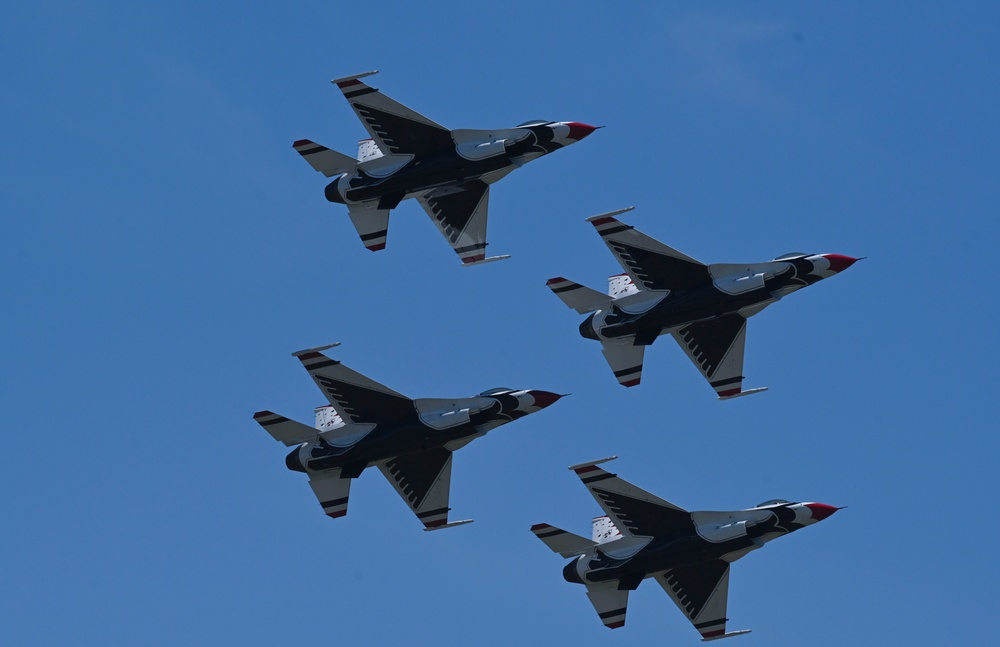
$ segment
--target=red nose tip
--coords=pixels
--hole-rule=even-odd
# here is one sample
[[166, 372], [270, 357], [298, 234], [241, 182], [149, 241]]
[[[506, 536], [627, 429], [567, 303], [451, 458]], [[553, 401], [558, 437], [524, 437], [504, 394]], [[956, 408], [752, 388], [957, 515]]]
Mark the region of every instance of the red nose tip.
[[578, 140], [578, 141], [583, 139], [595, 131], [598, 127], [578, 122], [567, 122], [566, 124], [570, 130], [568, 137], [570, 139]]
[[827, 259], [830, 265], [830, 269], [834, 272], [840, 272], [848, 268], [855, 263], [858, 259], [844, 255], [834, 254], [824, 254], [823, 257]]
[[814, 519], [820, 521], [825, 519], [835, 513], [840, 508], [820, 503], [810, 503], [805, 505], [810, 509], [813, 520]]
[[528, 391], [534, 400], [534, 406], [541, 408], [544, 408], [552, 404], [562, 397], [561, 395], [551, 392], [536, 390]]

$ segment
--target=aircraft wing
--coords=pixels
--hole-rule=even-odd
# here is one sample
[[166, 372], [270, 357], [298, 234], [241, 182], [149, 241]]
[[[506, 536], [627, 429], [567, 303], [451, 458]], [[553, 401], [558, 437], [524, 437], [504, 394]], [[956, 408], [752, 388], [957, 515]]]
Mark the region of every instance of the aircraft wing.
[[629, 590], [618, 590], [617, 581], [598, 584], [588, 584], [587, 596], [597, 612], [604, 625], [612, 629], [624, 627], [627, 608]]
[[746, 391], [742, 390], [746, 319], [738, 314], [730, 314], [714, 320], [692, 323], [671, 334], [717, 393], [720, 399], [725, 399], [766, 390], [766, 388], [753, 389]]
[[620, 384], [627, 387], [631, 387], [640, 384], [645, 346], [641, 345], [624, 344], [613, 342], [602, 342], [602, 353]]
[[357, 424], [372, 423], [380, 425], [394, 422], [417, 416], [412, 400], [346, 367], [338, 361], [331, 359], [317, 351], [303, 351], [296, 355], [334, 408], [344, 421]]
[[712, 283], [712, 278], [706, 265], [620, 222], [612, 216], [632, 208], [588, 218], [637, 288], [648, 290], [662, 290], [681, 291]]
[[729, 579], [729, 564], [721, 559], [701, 564], [671, 569], [653, 576], [702, 636], [703, 640], [709, 640], [747, 633], [749, 631], [741, 631], [726, 633], [726, 619]]
[[379, 468], [424, 526], [426, 531], [453, 525], [448, 523], [452, 452], [441, 447], [419, 453], [399, 456], [378, 463]]
[[456, 187], [445, 187], [433, 190], [418, 197], [418, 201], [460, 258], [463, 264], [469, 265], [507, 258], [509, 256], [499, 256], [487, 258], [485, 254], [489, 193], [489, 185], [480, 180], [475, 180]]
[[309, 482], [313, 491], [325, 513], [332, 518], [338, 518], [346, 515], [350, 488], [352, 479], [348, 478], [341, 478], [341, 469], [334, 469], [322, 473], [322, 476], [314, 475]]
[[421, 155], [455, 146], [450, 130], [397, 102], [359, 80], [376, 72], [371, 72], [332, 81], [339, 87], [378, 147], [386, 155]]
[[693, 532], [694, 526], [690, 512], [655, 496], [623, 480], [592, 463], [587, 463], [571, 467], [604, 511], [623, 535], [665, 538]]

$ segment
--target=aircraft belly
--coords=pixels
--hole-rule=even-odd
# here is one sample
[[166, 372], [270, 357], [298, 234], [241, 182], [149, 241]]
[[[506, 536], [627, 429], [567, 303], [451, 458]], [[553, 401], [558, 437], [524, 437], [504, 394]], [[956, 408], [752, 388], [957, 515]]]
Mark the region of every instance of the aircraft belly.
[[511, 166], [509, 159], [504, 155], [477, 161], [469, 161], [453, 153], [448, 157], [433, 159], [417, 159], [385, 179], [347, 190], [345, 196], [350, 202], [361, 202], [377, 199], [387, 194], [402, 193], [408, 195], [419, 195], [436, 188], [467, 182], [488, 174], [495, 174]]
[[355, 445], [346, 449], [317, 447], [313, 449], [317, 456], [308, 461], [306, 467], [311, 471], [321, 471], [338, 468], [348, 464], [358, 464], [362, 462], [368, 465], [398, 456], [422, 452], [434, 448], [442, 447], [469, 436], [474, 436], [478, 433], [471, 424], [461, 424], [440, 431], [418, 423], [409, 422], [388, 430], [377, 429]]
[[764, 301], [772, 299], [770, 293], [765, 290], [755, 290], [755, 291], [733, 296], [720, 293], [694, 295], [663, 303], [630, 321], [622, 324], [623, 330], [630, 330], [620, 334], [634, 334], [639, 331], [653, 329], [660, 329], [662, 334], [673, 328], [679, 327], [693, 322], [710, 320], [734, 313]]
[[633, 561], [633, 566], [642, 568], [647, 572], [652, 573], [661, 572], [668, 569], [701, 564], [719, 559], [728, 554], [753, 546], [753, 541], [746, 537], [739, 538], [720, 543], [711, 543], [696, 536], [690, 535], [650, 549], [639, 554]]

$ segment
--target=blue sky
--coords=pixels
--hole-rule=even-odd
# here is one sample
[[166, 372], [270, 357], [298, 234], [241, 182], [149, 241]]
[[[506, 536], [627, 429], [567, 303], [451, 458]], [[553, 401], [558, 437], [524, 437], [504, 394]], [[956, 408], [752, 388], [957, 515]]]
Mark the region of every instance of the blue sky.
[[[651, 3], [622, 9], [602, 2], [413, 5], [315, 2], [260, 8], [238, 3], [39, 2], [6, 8], [0, 23], [3, 253], [0, 385], [8, 422], [0, 472], [3, 491], [0, 640], [7, 644], [286, 644], [292, 641], [445, 644], [697, 642], [697, 635], [655, 583], [633, 593], [625, 629], [603, 629], [580, 587], [562, 581], [562, 562], [527, 531], [542, 520], [585, 535], [599, 509], [566, 465], [618, 453], [610, 468], [639, 486], [689, 509], [734, 509], [776, 497], [850, 506], [824, 523], [767, 546], [734, 566], [730, 592], [730, 629], [753, 628], [740, 645], [938, 644], [982, 641], [983, 619], [996, 612], [996, 491], [997, 291], [992, 275], [997, 229], [1000, 87], [995, 4], [983, 3]], [[663, 338], [647, 352], [643, 385], [626, 391], [614, 382], [595, 343], [578, 337], [579, 319], [547, 291], [544, 280], [559, 275], [599, 288], [619, 268], [584, 218], [629, 205], [624, 221], [704, 262], [763, 261], [792, 250], [868, 257], [850, 270], [765, 310], [748, 325], [745, 387], [769, 386], [765, 394], [719, 403], [674, 342]], [[549, 409], [489, 434], [455, 456], [451, 518], [476, 518], [473, 525], [427, 534], [374, 469], [355, 483], [346, 519], [324, 518], [302, 476], [284, 469], [284, 450], [253, 423], [252, 412], [267, 408], [307, 422], [323, 399], [290, 351], [340, 340], [333, 357], [411, 397], [462, 396], [500, 385], [574, 393]], [[531, 119], [574, 120], [606, 126], [582, 143], [531, 164], [497, 184], [491, 198], [490, 252], [512, 254], [509, 261], [463, 269], [415, 202], [404, 202], [393, 216], [385, 252], [364, 250], [341, 207], [323, 200], [324, 181], [290, 147], [302, 137], [351, 153], [364, 130], [329, 79], [371, 69], [373, 86], [450, 128], [506, 127]]]

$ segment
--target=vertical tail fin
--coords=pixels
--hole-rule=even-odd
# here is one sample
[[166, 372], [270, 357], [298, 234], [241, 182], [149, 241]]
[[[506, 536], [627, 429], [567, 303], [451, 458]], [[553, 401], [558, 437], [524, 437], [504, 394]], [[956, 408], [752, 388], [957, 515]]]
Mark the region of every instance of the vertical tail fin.
[[325, 405], [315, 408], [315, 426], [319, 431], [324, 432], [342, 427], [346, 424], [341, 417], [336, 411], [332, 405]]
[[622, 536], [621, 532], [608, 516], [602, 516], [593, 518], [592, 535], [592, 540], [598, 544], [606, 543], [621, 538]]
[[609, 276], [608, 281], [608, 295], [615, 299], [637, 293], [639, 290], [631, 279], [626, 273], [617, 275]]
[[358, 142], [358, 162], [363, 162], [379, 158], [384, 156], [383, 152], [378, 147], [376, 143], [373, 139], [365, 139]]

